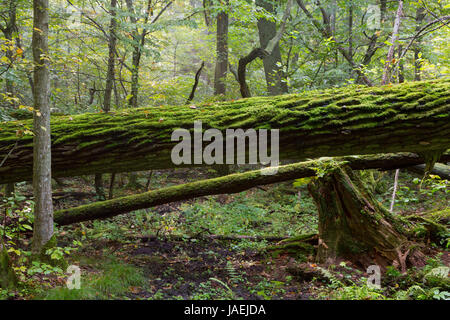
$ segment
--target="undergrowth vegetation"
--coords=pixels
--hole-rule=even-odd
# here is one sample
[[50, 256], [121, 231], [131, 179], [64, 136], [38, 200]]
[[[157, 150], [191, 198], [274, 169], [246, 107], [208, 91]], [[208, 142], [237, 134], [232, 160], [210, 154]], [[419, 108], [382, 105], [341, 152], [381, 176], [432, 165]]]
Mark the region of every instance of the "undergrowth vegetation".
[[[315, 265], [313, 255], [295, 255], [267, 250], [280, 240], [316, 233], [318, 224], [316, 208], [307, 190], [308, 179], [256, 188], [234, 195], [214, 196], [156, 207], [102, 221], [87, 222], [56, 229], [58, 245], [47, 253], [52, 259], [81, 267], [81, 289], [68, 289], [66, 283], [71, 275], [63, 267], [31, 260], [30, 242], [33, 219], [33, 202], [29, 195], [30, 185], [19, 184], [15, 194], [3, 200], [1, 207], [3, 213], [1, 235], [19, 282], [18, 288], [14, 291], [0, 290], [0, 298], [5, 299], [225, 299], [390, 299], [440, 300], [449, 299], [448, 265], [450, 260], [448, 251], [449, 239], [448, 224], [450, 220], [448, 206], [450, 202], [449, 182], [433, 175], [422, 181], [420, 176], [401, 170], [394, 212], [405, 217], [414, 214], [448, 226], [439, 235], [439, 239], [428, 239], [428, 229], [418, 221], [412, 229], [418, 239], [430, 242], [428, 263], [422, 268], [411, 267], [403, 274], [397, 266], [389, 266], [382, 273], [380, 289], [369, 285], [366, 271], [346, 261], [336, 264]], [[371, 186], [379, 200], [388, 206], [392, 195], [393, 172], [365, 171], [360, 173]], [[154, 173], [149, 188], [155, 188], [180, 183], [179, 174], [175, 171]], [[139, 191], [127, 189], [126, 180], [116, 192], [117, 196]], [[63, 207], [73, 205], [74, 199], [64, 197], [56, 204]], [[139, 174], [137, 187], [142, 189], [147, 180], [147, 174]], [[89, 191], [90, 185], [87, 177], [83, 191]], [[205, 175], [214, 174], [206, 170]]]

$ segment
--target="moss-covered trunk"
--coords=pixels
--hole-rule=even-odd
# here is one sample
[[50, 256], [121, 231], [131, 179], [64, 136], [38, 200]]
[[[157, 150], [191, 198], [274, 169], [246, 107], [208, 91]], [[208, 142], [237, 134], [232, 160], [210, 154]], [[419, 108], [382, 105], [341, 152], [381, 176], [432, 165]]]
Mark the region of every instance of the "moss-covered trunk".
[[6, 249], [2, 244], [0, 241], [0, 288], [7, 289], [12, 289], [16, 287], [17, 283], [17, 278], [10, 262], [9, 256]]
[[[203, 122], [203, 130], [216, 127], [224, 134], [226, 129], [280, 129], [279, 147], [281, 160], [289, 159], [299, 161], [314, 157], [395, 152], [427, 152], [431, 150], [445, 150], [450, 148], [450, 80], [441, 81], [419, 82], [374, 88], [356, 87], [343, 88], [272, 97], [257, 97], [230, 102], [192, 106], [167, 106], [122, 110], [106, 114], [102, 113], [52, 117], [52, 176], [57, 177], [170, 168], [175, 166], [171, 160], [171, 150], [178, 142], [171, 141], [172, 132], [179, 127], [193, 131], [193, 121], [198, 120]], [[31, 179], [32, 169], [32, 135], [19, 136], [24, 129], [31, 128], [31, 121], [23, 120], [0, 124], [0, 159], [4, 159], [11, 150], [11, 154], [0, 169], [0, 184], [4, 183]], [[19, 140], [17, 147], [13, 149], [16, 140]]]
[[342, 258], [357, 262], [364, 266], [375, 264], [385, 267], [394, 263], [399, 265], [405, 271], [407, 260], [415, 265], [423, 263], [423, 254], [415, 248], [415, 244], [408, 240], [404, 224], [408, 221], [404, 221], [390, 213], [376, 200], [366, 188], [358, 176], [354, 174], [348, 166], [341, 167], [336, 165], [329, 173], [313, 182], [309, 186], [309, 190], [315, 201], [319, 212], [319, 245], [316, 259], [320, 262], [333, 261], [338, 258]]

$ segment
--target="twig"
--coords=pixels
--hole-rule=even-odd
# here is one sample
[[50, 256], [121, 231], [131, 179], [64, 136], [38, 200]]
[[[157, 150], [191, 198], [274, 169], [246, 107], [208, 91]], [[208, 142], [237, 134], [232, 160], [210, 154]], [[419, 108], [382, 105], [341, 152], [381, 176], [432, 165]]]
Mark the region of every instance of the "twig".
[[12, 153], [17, 146], [18, 144], [19, 139], [18, 141], [17, 139], [13, 147], [9, 152], [4, 158], [0, 164], [0, 167], [2, 167], [4, 163], [5, 163], [7, 159]]

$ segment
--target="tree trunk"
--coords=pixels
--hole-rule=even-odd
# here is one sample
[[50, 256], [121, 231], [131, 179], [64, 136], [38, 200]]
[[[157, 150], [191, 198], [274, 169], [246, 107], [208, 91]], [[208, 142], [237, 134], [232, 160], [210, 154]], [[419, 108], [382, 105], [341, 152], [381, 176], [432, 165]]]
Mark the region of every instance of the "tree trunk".
[[103, 201], [107, 198], [106, 197], [104, 190], [103, 182], [103, 178], [102, 174], [96, 174], [95, 177], [95, 187], [97, 198], [99, 201]]
[[338, 258], [348, 259], [359, 264], [364, 267], [374, 264], [384, 267], [397, 263], [405, 272], [407, 260], [414, 265], [424, 265], [424, 257], [422, 253], [413, 249], [414, 244], [408, 240], [402, 221], [390, 213], [368, 192], [363, 183], [352, 171], [349, 167], [337, 167], [323, 177], [316, 180], [309, 185], [309, 190], [317, 206], [319, 213], [319, 245], [317, 255], [318, 262], [324, 262], [333, 263]]
[[391, 78], [392, 69], [392, 65], [396, 64], [393, 62], [394, 54], [396, 45], [399, 38], [399, 32], [401, 21], [403, 14], [403, 0], [399, 0], [399, 2], [395, 20], [394, 23], [393, 34], [392, 32], [391, 42], [385, 64], [384, 68], [384, 72], [382, 82], [383, 85], [389, 83]]
[[[441, 179], [450, 180], [450, 166], [442, 163], [435, 163], [433, 170], [429, 173], [431, 174], [439, 176]], [[424, 164], [420, 164], [412, 167], [406, 168], [410, 171], [420, 174], [424, 175], [425, 173], [425, 166]]]
[[247, 98], [251, 97], [251, 93], [246, 80], [246, 69], [248, 64], [249, 64], [257, 58], [259, 58], [263, 59], [267, 54], [264, 50], [260, 48], [256, 48], [251, 51], [247, 56], [243, 57], [239, 60], [238, 69], [238, 79], [240, 86], [240, 91], [241, 95], [243, 98]]
[[[5, 55], [9, 62], [9, 64], [13, 64], [15, 50], [13, 41], [14, 37], [14, 33], [18, 31], [16, 22], [17, 20], [17, 0], [8, 0], [8, 13], [5, 27], [1, 29], [7, 42]], [[5, 82], [5, 91], [6, 97], [11, 98], [15, 98], [15, 86], [13, 81], [8, 77], [6, 77]], [[4, 105], [9, 106], [16, 107], [17, 103], [13, 100], [6, 100]]]
[[107, 113], [111, 110], [111, 100], [115, 74], [115, 61], [116, 41], [116, 37], [115, 32], [117, 23], [116, 18], [116, 14], [117, 0], [111, 0], [111, 5], [110, 11], [111, 19], [109, 33], [109, 45], [108, 43], [109, 48], [108, 67], [104, 96], [103, 107], [103, 111]]
[[[216, 55], [217, 53], [216, 62], [215, 72], [214, 87], [214, 95], [224, 95], [226, 92], [226, 87], [225, 83], [227, 74], [228, 66], [228, 31], [229, 19], [227, 11], [228, 7], [220, 12], [217, 17], [217, 26], [216, 49]], [[227, 0], [225, 6], [228, 5], [228, 0]]]
[[18, 282], [16, 274], [14, 273], [6, 247], [3, 245], [3, 241], [0, 239], [0, 288], [7, 290], [11, 290], [15, 288]]
[[48, 0], [34, 0], [33, 5], [34, 10], [33, 37], [32, 43], [34, 62], [34, 124], [33, 129], [34, 133], [33, 140], [33, 180], [34, 200], [35, 204], [34, 209], [33, 248], [33, 252], [39, 254], [44, 247], [51, 238], [53, 234], [53, 214], [51, 180], [51, 147], [49, 98], [50, 90], [48, 46], [49, 9], [48, 4]]
[[15, 191], [15, 183], [8, 183], [7, 185], [6, 183], [5, 189], [5, 193], [6, 197], [10, 197], [14, 195]]
[[[416, 41], [417, 41], [415, 45], [413, 50], [414, 52], [414, 80], [416, 81], [420, 81], [421, 79], [421, 67], [420, 58], [421, 38], [423, 37], [419, 37]], [[420, 30], [422, 22], [425, 17], [425, 9], [421, 7], [416, 10], [416, 26], [415, 30], [416, 34]]]
[[[135, 26], [135, 30], [132, 35], [133, 41], [133, 52], [132, 56], [131, 77], [131, 91], [130, 96], [128, 102], [129, 107], [134, 108], [138, 107], [139, 80], [139, 71], [142, 52], [145, 44], [145, 40], [147, 32], [146, 28], [143, 28], [142, 32], [139, 32], [138, 26]], [[126, 0], [126, 4], [128, 9], [130, 13], [130, 20], [133, 24], [137, 24], [138, 20], [136, 17], [133, 0]], [[151, 9], [151, 0], [148, 0], [148, 3], [144, 19], [144, 24], [147, 24]]]
[[188, 104], [194, 99], [195, 95], [199, 82], [201, 74], [202, 71], [205, 65], [205, 63], [203, 60], [202, 63], [200, 67], [196, 73], [193, 87], [192, 88], [190, 95], [185, 103]]
[[[270, 54], [263, 58], [263, 62], [268, 91], [270, 95], [279, 95], [288, 92], [288, 89], [285, 75], [282, 69], [282, 62], [279, 41], [277, 41], [275, 46], [271, 52], [269, 51]], [[276, 37], [277, 31], [275, 22], [271, 20], [260, 18], [257, 23], [259, 33], [260, 45], [261, 48], [266, 48], [271, 40]], [[257, 0], [256, 5], [263, 8], [270, 13], [274, 14], [276, 13], [273, 2], [270, 0]]]
[[[171, 161], [171, 151], [178, 141], [170, 141], [174, 129], [185, 128], [193, 132], [193, 121], [203, 121], [203, 128], [217, 128], [225, 137], [227, 129], [261, 129], [266, 128], [279, 129], [279, 156], [281, 161], [291, 159], [297, 161], [315, 157], [396, 152], [429, 152], [450, 149], [450, 93], [448, 80], [422, 82], [413, 82], [377, 88], [342, 88], [275, 97], [256, 98], [206, 105], [197, 105], [194, 109], [184, 105], [158, 108], [143, 108], [132, 112], [128, 110], [107, 114], [101, 113], [52, 117], [52, 170], [55, 177], [90, 175], [97, 173], [130, 172], [177, 167]], [[13, 149], [17, 139], [17, 131], [26, 126], [31, 126], [31, 121], [24, 121], [3, 123], [0, 132], [0, 160], [13, 150], [0, 169], [0, 184], [30, 180], [32, 171], [32, 136], [25, 135], [19, 139], [17, 147]]]
[[[346, 164], [355, 170], [376, 169], [389, 169], [415, 165], [426, 160], [414, 154], [389, 154], [387, 155], [348, 157], [311, 161], [293, 164], [279, 167], [277, 173], [273, 175], [264, 175], [258, 170], [241, 173], [164, 188], [136, 195], [128, 196], [62, 210], [55, 213], [55, 222], [61, 225], [66, 225], [79, 222], [98, 219], [104, 219], [130, 212], [172, 202], [186, 200], [209, 195], [228, 194], [240, 192], [260, 185], [264, 185], [302, 178], [316, 176], [318, 168], [327, 168], [334, 164], [342, 165]], [[443, 161], [450, 159], [450, 154], [444, 154]]]

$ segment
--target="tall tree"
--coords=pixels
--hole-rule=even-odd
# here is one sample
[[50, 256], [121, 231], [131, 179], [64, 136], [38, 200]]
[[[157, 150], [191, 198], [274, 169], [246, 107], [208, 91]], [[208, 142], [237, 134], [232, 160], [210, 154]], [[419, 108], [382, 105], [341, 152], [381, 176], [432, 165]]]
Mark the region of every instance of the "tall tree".
[[[131, 72], [132, 73], [131, 80], [131, 97], [129, 100], [129, 106], [136, 108], [138, 105], [139, 81], [139, 71], [143, 50], [145, 45], [146, 37], [148, 33], [146, 26], [149, 22], [150, 15], [153, 15], [153, 5], [152, 0], [148, 0], [143, 19], [143, 27], [141, 31], [137, 24], [139, 23], [139, 16], [135, 11], [133, 0], [126, 0], [126, 4], [130, 14], [130, 21], [135, 25], [135, 29], [132, 34], [133, 42], [133, 48]], [[174, 2], [172, 1], [165, 1], [165, 5], [157, 15], [150, 23], [155, 23], [166, 9]]]
[[[1, 16], [2, 16], [5, 23], [0, 25], [0, 29], [4, 35], [7, 42], [6, 57], [11, 67], [13, 63], [14, 57], [14, 47], [13, 43], [14, 33], [18, 32], [17, 23], [17, 0], [2, 0], [2, 4], [7, 12], [1, 12]], [[5, 105], [13, 106], [14, 107], [17, 105], [15, 101], [15, 87], [14, 82], [9, 78], [11, 77], [6, 77], [5, 82], [5, 94], [7, 101], [5, 101]], [[15, 190], [15, 183], [11, 183], [6, 185], [5, 189], [5, 193], [8, 197], [13, 194]]]
[[[413, 50], [414, 52], [414, 80], [416, 81], [420, 81], [421, 79], [421, 74], [420, 70], [421, 66], [420, 59], [420, 55], [421, 49], [420, 51], [421, 43], [421, 38], [419, 38], [416, 43]], [[423, 20], [425, 17], [425, 9], [421, 7], [416, 10], [416, 18], [415, 16], [416, 27], [415, 29], [416, 33], [419, 31]]]
[[226, 93], [226, 87], [225, 82], [228, 69], [228, 37], [229, 17], [227, 12], [228, 8], [229, 0], [224, 1], [220, 0], [220, 4], [224, 6], [218, 14], [217, 17], [216, 45], [216, 55], [217, 53], [215, 70], [214, 91], [215, 95], [224, 94]]
[[[117, 0], [111, 0], [110, 7], [110, 11], [111, 19], [109, 28], [108, 41], [109, 54], [108, 59], [108, 68], [107, 72], [105, 89], [104, 94], [103, 106], [103, 110], [106, 114], [111, 110], [111, 102], [113, 87], [115, 79], [115, 60], [116, 44], [117, 40], [116, 35], [117, 19], [116, 21], [117, 9]], [[97, 196], [99, 200], [105, 200], [106, 197], [103, 186], [103, 175], [98, 172], [95, 176], [95, 188]]]
[[393, 61], [396, 45], [399, 38], [399, 31], [402, 17], [403, 13], [403, 0], [398, 0], [398, 8], [396, 14], [391, 40], [391, 43], [388, 52], [385, 64], [384, 69], [382, 84], [386, 84], [390, 82], [392, 70], [392, 66], [396, 63]]
[[49, 0], [33, 0], [33, 30], [32, 45], [34, 65], [34, 88], [33, 92], [34, 100], [34, 123], [33, 128], [34, 132], [33, 163], [33, 184], [35, 205], [34, 210], [33, 249], [34, 253], [40, 253], [45, 244], [50, 240], [53, 234], [53, 213], [51, 179], [51, 150], [49, 98], [50, 94], [49, 59], [48, 40], [49, 18]]
[[109, 112], [111, 107], [111, 100], [114, 81], [115, 75], [115, 63], [116, 41], [116, 32], [117, 22], [116, 18], [117, 0], [111, 0], [110, 7], [110, 12], [111, 18], [109, 30], [109, 41], [108, 45], [109, 49], [108, 64], [108, 68], [104, 95], [103, 108], [104, 112]]
[[[17, 31], [17, 0], [2, 0], [2, 5], [5, 8], [1, 10], [1, 16], [5, 22], [4, 24], [0, 25], [0, 29], [4, 35], [7, 42], [6, 57], [10, 65], [12, 65], [14, 57], [14, 46], [13, 41], [14, 35]], [[11, 77], [6, 77], [5, 82], [5, 91], [7, 98], [14, 98], [15, 94], [14, 82], [9, 78]], [[13, 99], [9, 103], [7, 100], [7, 104], [16, 105]]]
[[[268, 91], [270, 95], [277, 95], [289, 92], [288, 91], [288, 87], [282, 67], [282, 63], [281, 52], [279, 44], [280, 38], [276, 43], [271, 53], [263, 58], [263, 62]], [[276, 24], [273, 20], [265, 18], [259, 18], [257, 23], [261, 48], [265, 48], [274, 37], [276, 36], [277, 32]], [[265, 9], [269, 14], [276, 14], [276, 10], [273, 0], [256, 0], [256, 5]]]
[[257, 58], [265, 59], [266, 57], [271, 55], [277, 47], [285, 31], [286, 26], [288, 18], [289, 18], [293, 2], [293, 0], [288, 0], [287, 4], [282, 20], [281, 24], [278, 31], [267, 43], [265, 47], [261, 47], [253, 49], [247, 56], [243, 57], [239, 60], [238, 71], [238, 80], [240, 84], [240, 91], [243, 98], [246, 98], [251, 96], [250, 90], [246, 82], [246, 69], [247, 65]]

